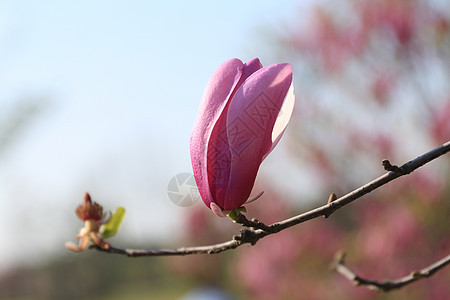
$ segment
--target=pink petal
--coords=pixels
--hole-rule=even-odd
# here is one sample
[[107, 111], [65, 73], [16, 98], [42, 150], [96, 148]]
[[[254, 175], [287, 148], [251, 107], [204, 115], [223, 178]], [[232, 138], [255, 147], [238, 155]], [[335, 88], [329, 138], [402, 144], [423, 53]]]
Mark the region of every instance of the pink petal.
[[290, 64], [276, 64], [261, 69], [252, 74], [237, 91], [229, 105], [227, 123], [228, 142], [231, 150], [231, 169], [223, 210], [235, 209], [245, 203], [250, 194], [260, 165], [264, 157], [271, 151], [273, 143], [279, 141], [279, 136], [272, 142], [272, 131], [292, 81], [292, 70]]
[[[229, 146], [227, 131], [227, 118], [228, 108], [232, 100], [230, 100], [224, 107], [220, 116], [217, 120], [211, 133], [208, 146], [207, 159], [207, 170], [210, 192], [214, 202], [223, 208], [225, 197], [227, 192], [230, 173], [231, 161], [231, 152]], [[243, 73], [239, 81], [229, 99], [233, 99], [234, 94], [241, 84], [252, 74], [261, 68], [262, 66], [258, 59], [253, 59], [245, 64], [242, 68]]]
[[203, 94], [199, 110], [193, 129], [190, 142], [190, 150], [194, 176], [201, 196], [203, 200], [208, 207], [213, 200], [209, 187], [207, 169], [207, 151], [211, 133], [225, 106], [240, 79], [242, 75], [242, 69], [243, 63], [238, 59], [230, 59], [221, 65], [214, 73], [208, 82]]

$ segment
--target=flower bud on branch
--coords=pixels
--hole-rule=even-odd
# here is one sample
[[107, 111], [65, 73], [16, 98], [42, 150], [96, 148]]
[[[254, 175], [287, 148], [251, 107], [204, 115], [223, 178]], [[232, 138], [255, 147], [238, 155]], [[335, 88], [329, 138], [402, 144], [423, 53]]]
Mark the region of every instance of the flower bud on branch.
[[76, 208], [75, 212], [79, 219], [84, 220], [84, 226], [76, 237], [79, 241], [78, 245], [72, 242], [68, 242], [64, 245], [70, 250], [77, 252], [85, 250], [91, 241], [92, 242], [102, 249], [110, 249], [110, 244], [104, 241], [103, 238], [111, 237], [116, 234], [122, 220], [125, 210], [121, 207], [118, 208], [115, 213], [108, 218], [106, 218], [106, 213], [103, 212], [103, 207], [96, 202], [92, 202], [90, 195], [86, 192], [84, 196], [83, 203]]

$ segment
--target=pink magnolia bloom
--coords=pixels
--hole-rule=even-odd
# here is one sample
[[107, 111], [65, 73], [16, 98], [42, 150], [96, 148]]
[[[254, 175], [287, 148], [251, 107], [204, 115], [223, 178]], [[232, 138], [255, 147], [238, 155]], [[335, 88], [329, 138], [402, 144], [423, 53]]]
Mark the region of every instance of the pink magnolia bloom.
[[292, 83], [292, 69], [290, 64], [284, 63], [272, 65], [263, 68], [259, 60], [255, 58], [244, 64], [238, 59], [231, 59], [222, 64], [214, 73], [206, 86], [192, 133], [190, 145], [191, 157], [195, 179], [201, 196], [204, 202], [216, 215], [223, 216], [222, 210], [232, 210], [238, 208], [246, 202], [252, 190], [260, 164], [276, 145], [280, 139], [290, 118], [295, 100]]

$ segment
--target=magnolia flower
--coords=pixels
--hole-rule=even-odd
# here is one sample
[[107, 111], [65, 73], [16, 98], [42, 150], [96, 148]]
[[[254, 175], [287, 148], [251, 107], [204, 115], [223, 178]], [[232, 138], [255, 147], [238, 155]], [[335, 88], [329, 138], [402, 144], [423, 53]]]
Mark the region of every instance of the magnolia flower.
[[84, 200], [82, 204], [77, 207], [75, 211], [78, 217], [85, 222], [85, 226], [81, 229], [79, 233], [76, 237], [79, 241], [79, 245], [69, 242], [65, 243], [66, 248], [76, 252], [80, 251], [85, 250], [91, 240], [100, 247], [105, 249], [110, 247], [108, 243], [102, 240], [102, 236], [99, 232], [101, 226], [109, 220], [105, 220], [106, 216], [106, 213], [103, 213], [103, 207], [96, 202], [92, 202], [90, 195], [86, 192], [84, 196]]
[[205, 204], [218, 216], [224, 216], [224, 211], [238, 209], [247, 201], [253, 187], [260, 164], [276, 145], [280, 139], [286, 127], [292, 112], [295, 100], [292, 82], [292, 70], [290, 64], [284, 63], [262, 67], [260, 60], [256, 58], [244, 64], [238, 59], [231, 59], [222, 64], [211, 77], [204, 91], [198, 114], [193, 129], [190, 144], [191, 157], [195, 179], [201, 196]]

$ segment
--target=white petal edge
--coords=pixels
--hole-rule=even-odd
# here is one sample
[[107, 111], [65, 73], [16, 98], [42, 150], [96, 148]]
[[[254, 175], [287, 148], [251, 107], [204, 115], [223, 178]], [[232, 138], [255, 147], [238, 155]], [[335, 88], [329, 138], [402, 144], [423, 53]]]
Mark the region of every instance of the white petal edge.
[[283, 102], [282, 106], [274, 125], [272, 133], [272, 143], [276, 142], [280, 137], [280, 136], [284, 131], [291, 117], [293, 110], [295, 101], [294, 88], [293, 83], [291, 83], [290, 87]]
[[212, 202], [210, 204], [210, 208], [215, 215], [221, 217], [226, 217], [226, 216], [222, 211], [222, 210], [216, 203]]

